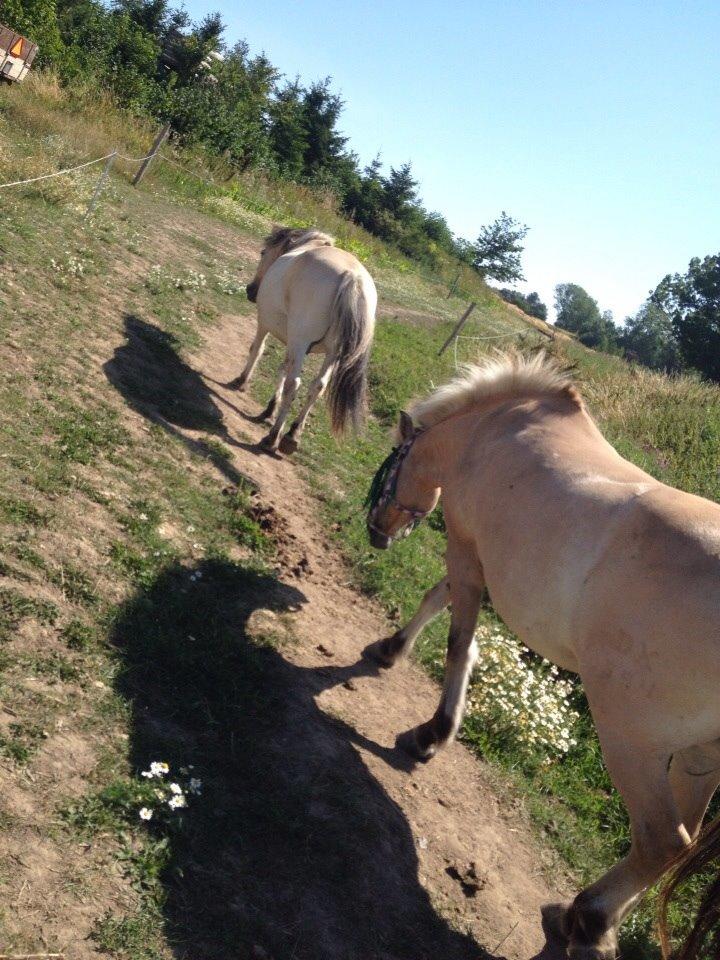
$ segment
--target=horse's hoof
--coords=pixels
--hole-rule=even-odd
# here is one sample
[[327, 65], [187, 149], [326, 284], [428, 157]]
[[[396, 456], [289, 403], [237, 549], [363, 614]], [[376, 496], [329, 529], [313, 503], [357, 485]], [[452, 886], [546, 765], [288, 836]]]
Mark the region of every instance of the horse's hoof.
[[557, 942], [563, 945], [567, 945], [571, 932], [568, 927], [571, 902], [546, 904], [541, 907], [542, 927], [545, 935], [548, 940]]
[[267, 453], [276, 453], [278, 446], [277, 438], [270, 434], [268, 434], [260, 440], [258, 446]]
[[371, 659], [382, 667], [387, 668], [391, 668], [396, 663], [396, 658], [386, 652], [387, 642], [388, 637], [374, 642], [365, 647], [362, 652], [362, 656], [367, 659]]
[[617, 949], [614, 945], [604, 946], [592, 946], [585, 944], [571, 945], [567, 949], [569, 960], [616, 960], [618, 953]]
[[279, 449], [283, 454], [289, 455], [293, 454], [297, 451], [299, 444], [297, 440], [289, 434], [287, 434], [280, 440]]
[[425, 763], [432, 759], [436, 752], [436, 746], [432, 744], [425, 748], [421, 747], [418, 741], [417, 732], [421, 728], [417, 727], [398, 735], [396, 742], [396, 746], [418, 761]]

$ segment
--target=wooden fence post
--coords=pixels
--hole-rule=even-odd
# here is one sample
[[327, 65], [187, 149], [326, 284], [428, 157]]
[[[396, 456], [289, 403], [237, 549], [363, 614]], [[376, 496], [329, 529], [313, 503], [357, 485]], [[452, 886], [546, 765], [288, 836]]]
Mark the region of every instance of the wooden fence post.
[[452, 342], [458, 335], [472, 312], [476, 306], [476, 302], [471, 302], [470, 304], [461, 317], [453, 330], [439, 351], [437, 356], [441, 356]]
[[94, 191], [83, 219], [86, 220], [90, 217], [94, 210], [103, 188], [107, 181], [117, 155], [117, 150], [114, 150], [107, 159], [103, 170]]
[[459, 272], [450, 287], [447, 296], [448, 300], [455, 292], [457, 288], [459, 281], [461, 277], [461, 272]]
[[148, 169], [152, 161], [155, 157], [163, 144], [168, 137], [171, 129], [171, 124], [167, 123], [158, 134], [154, 142], [150, 152], [143, 161], [132, 182], [132, 186], [138, 186]]

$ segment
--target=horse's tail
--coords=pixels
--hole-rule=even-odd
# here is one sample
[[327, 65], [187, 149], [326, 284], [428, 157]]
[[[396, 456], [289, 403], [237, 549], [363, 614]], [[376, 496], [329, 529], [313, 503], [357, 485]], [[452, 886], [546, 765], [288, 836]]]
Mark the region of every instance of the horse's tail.
[[[670, 945], [667, 921], [668, 906], [680, 887], [692, 878], [709, 869], [717, 870], [720, 853], [720, 816], [704, 829], [696, 841], [683, 852], [675, 863], [669, 881], [663, 891], [660, 903], [660, 931], [663, 955], [666, 960], [670, 957]], [[705, 957], [720, 957], [720, 873], [708, 881], [703, 893], [699, 909], [692, 929], [679, 949], [672, 953], [673, 960], [700, 960]]]
[[349, 428], [357, 430], [364, 424], [367, 408], [367, 370], [374, 329], [374, 305], [369, 301], [362, 276], [348, 271], [341, 280], [332, 308], [331, 328], [334, 332], [334, 352], [335, 360], [328, 393], [328, 403], [333, 433], [337, 436], [344, 434]]

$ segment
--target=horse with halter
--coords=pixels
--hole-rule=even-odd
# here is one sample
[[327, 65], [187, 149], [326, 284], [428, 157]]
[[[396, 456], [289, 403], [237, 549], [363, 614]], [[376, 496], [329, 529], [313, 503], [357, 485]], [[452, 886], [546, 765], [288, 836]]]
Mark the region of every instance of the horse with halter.
[[[571, 902], [544, 908], [545, 931], [566, 944], [571, 960], [608, 960], [616, 955], [618, 927], [640, 898], [674, 863], [681, 880], [720, 855], [720, 822], [701, 834], [702, 819], [720, 778], [720, 505], [664, 485], [621, 457], [601, 434], [567, 373], [542, 354], [527, 359], [513, 352], [473, 365], [400, 417], [400, 444], [377, 473], [369, 497], [368, 529], [372, 545], [385, 549], [435, 507], [441, 494], [447, 531], [447, 578], [431, 589], [408, 627], [368, 648], [386, 666], [408, 651], [423, 624], [450, 602], [452, 608], [444, 686], [435, 716], [399, 738], [400, 745], [424, 761], [453, 738], [461, 721], [469, 676], [476, 657], [474, 635], [481, 599], [486, 587], [496, 611], [527, 646], [582, 679], [609, 773], [629, 810], [632, 842], [628, 855]], [[720, 950], [720, 879], [707, 893], [693, 932], [680, 957], [699, 960], [710, 939]]]
[[[367, 368], [374, 331], [377, 294], [371, 275], [352, 254], [335, 247], [331, 237], [314, 229], [277, 228], [265, 241], [255, 277], [247, 287], [248, 300], [257, 303], [257, 329], [244, 370], [229, 386], [241, 390], [246, 387], [264, 350], [268, 335], [272, 334], [288, 347], [279, 372], [275, 393], [258, 420], [270, 419], [279, 407], [274, 424], [260, 444], [265, 450], [292, 453], [296, 450], [308, 416], [313, 406], [327, 388], [332, 430], [336, 436], [361, 424], [366, 412]], [[311, 383], [305, 405], [287, 433], [281, 438], [282, 430], [300, 386], [300, 376], [304, 360], [308, 352], [323, 353], [325, 357], [317, 377]]]

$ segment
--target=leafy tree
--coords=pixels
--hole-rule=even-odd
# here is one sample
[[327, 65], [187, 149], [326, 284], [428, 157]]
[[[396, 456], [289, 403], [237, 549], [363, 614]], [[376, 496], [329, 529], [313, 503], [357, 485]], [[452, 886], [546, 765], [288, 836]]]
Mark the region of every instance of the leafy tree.
[[521, 255], [524, 248], [521, 243], [527, 234], [529, 228], [515, 220], [503, 211], [500, 217], [491, 224], [482, 228], [474, 247], [473, 262], [475, 269], [485, 277], [503, 282], [514, 282], [524, 280], [521, 269]]
[[620, 343], [627, 358], [653, 369], [669, 373], [678, 372], [682, 367], [682, 359], [676, 334], [670, 317], [660, 306], [648, 300], [634, 317], [628, 317], [620, 334]]
[[670, 316], [683, 359], [687, 364], [700, 372], [703, 377], [720, 383], [720, 254], [691, 259], [687, 274], [666, 275], [651, 296], [652, 302], [661, 308]]
[[608, 311], [601, 313], [595, 300], [580, 285], [569, 283], [557, 285], [555, 289], [556, 325], [575, 334], [582, 343], [590, 347], [613, 353], [618, 351], [618, 331], [612, 319], [612, 314]]
[[266, 127], [266, 112], [269, 98], [278, 74], [264, 55], [251, 57], [245, 43], [239, 43], [213, 69], [214, 80], [202, 76], [194, 83], [176, 90], [172, 95], [167, 111], [176, 132], [188, 142], [204, 144], [219, 154], [223, 154], [240, 169], [268, 161], [270, 148]]
[[532, 292], [526, 295], [514, 290], [507, 288], [503, 288], [498, 291], [500, 295], [504, 300], [517, 306], [530, 316], [533, 316], [544, 321], [547, 319], [547, 306], [541, 301], [538, 292]]

